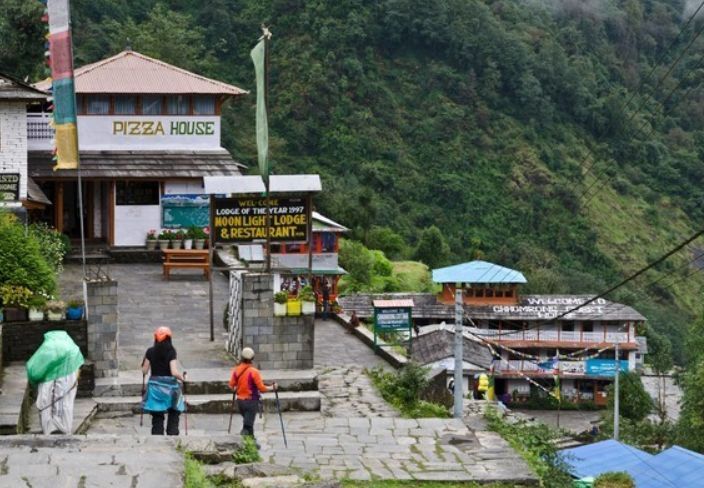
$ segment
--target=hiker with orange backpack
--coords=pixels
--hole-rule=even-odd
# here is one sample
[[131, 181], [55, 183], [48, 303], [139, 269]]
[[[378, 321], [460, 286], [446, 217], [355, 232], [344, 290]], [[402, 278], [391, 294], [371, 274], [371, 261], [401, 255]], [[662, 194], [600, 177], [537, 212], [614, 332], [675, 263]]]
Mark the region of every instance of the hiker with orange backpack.
[[[259, 411], [260, 394], [269, 391], [275, 391], [278, 386], [275, 382], [268, 386], [264, 384], [259, 370], [253, 366], [252, 362], [255, 353], [252, 348], [246, 347], [241, 351], [241, 361], [233, 370], [229, 382], [229, 386], [233, 391], [233, 407], [235, 396], [239, 412], [243, 419], [243, 426], [240, 434], [250, 436], [254, 439], [254, 424], [257, 412]], [[232, 416], [231, 414], [230, 421], [230, 425]]]

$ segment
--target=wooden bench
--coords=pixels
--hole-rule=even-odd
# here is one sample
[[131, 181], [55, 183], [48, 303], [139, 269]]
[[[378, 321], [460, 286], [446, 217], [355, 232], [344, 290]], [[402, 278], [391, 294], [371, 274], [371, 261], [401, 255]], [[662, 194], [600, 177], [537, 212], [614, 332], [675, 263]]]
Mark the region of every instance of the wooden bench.
[[189, 250], [183, 249], [167, 249], [162, 251], [164, 256], [163, 269], [164, 279], [169, 281], [171, 268], [202, 268], [206, 281], [209, 277], [210, 270], [209, 257], [209, 250], [199, 250], [193, 249]]

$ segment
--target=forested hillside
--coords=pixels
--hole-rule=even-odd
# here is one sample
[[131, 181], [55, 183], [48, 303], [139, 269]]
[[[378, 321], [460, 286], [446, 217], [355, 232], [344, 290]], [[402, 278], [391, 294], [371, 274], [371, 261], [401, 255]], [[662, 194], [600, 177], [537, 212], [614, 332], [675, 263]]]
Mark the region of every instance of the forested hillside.
[[[664, 0], [216, 0], [205, 2], [193, 0], [73, 0], [75, 63], [82, 66], [128, 47], [253, 91], [253, 68], [248, 54], [259, 35], [259, 24], [266, 23], [272, 31], [270, 103], [273, 172], [320, 172], [326, 189], [317, 203], [320, 210], [354, 229], [354, 237], [394, 258], [413, 257], [421, 235], [436, 225], [449, 247], [437, 246], [437, 253], [420, 255], [432, 266], [457, 262], [479, 256], [524, 271], [532, 292], [598, 292], [660, 255], [702, 225], [704, 165], [700, 159], [704, 148], [703, 21], [686, 22], [700, 1]], [[679, 361], [686, 324], [699, 315], [703, 279], [690, 265], [698, 247], [694, 244], [610, 298], [636, 305], [659, 331], [671, 338]], [[43, 45], [40, 1], [3, 0], [0, 12], [0, 70], [35, 80], [43, 75]], [[255, 168], [253, 96], [226, 108], [223, 142], [239, 160]], [[668, 67], [682, 55], [672, 72]]]

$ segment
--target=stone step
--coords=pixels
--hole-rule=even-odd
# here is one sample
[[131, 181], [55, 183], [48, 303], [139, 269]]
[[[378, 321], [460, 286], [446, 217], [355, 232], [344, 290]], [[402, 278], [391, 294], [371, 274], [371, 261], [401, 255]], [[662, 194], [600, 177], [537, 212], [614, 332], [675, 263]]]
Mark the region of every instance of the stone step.
[[[232, 401], [232, 394], [198, 395], [187, 394], [188, 412], [193, 413], [225, 414], [230, 412]], [[301, 412], [320, 411], [321, 395], [316, 391], [291, 392], [281, 391], [279, 396], [281, 411], [288, 412]], [[140, 412], [141, 406], [141, 396], [104, 396], [94, 398], [98, 405], [98, 412], [131, 411], [136, 414]], [[276, 412], [275, 393], [266, 393], [262, 395], [264, 410], [268, 412]]]
[[[92, 420], [95, 416], [97, 412], [97, 403], [93, 400], [89, 398], [75, 398], [74, 407], [73, 434], [85, 434]], [[33, 405], [29, 409], [29, 427], [27, 433], [34, 434], [41, 434], [42, 432], [40, 417], [38, 410]]]
[[[227, 384], [232, 370], [228, 368], [187, 369], [188, 395], [203, 395], [226, 394], [231, 394]], [[96, 378], [94, 396], [140, 396], [142, 392], [142, 373], [138, 370], [120, 371], [117, 378]], [[278, 384], [280, 392], [301, 391], [316, 391], [318, 387], [317, 371], [313, 370], [267, 370], [262, 372], [262, 376], [267, 384], [273, 381]]]
[[13, 363], [3, 368], [2, 379], [2, 392], [0, 395], [0, 435], [12, 435], [21, 433], [25, 426], [20, 418], [27, 385], [27, 377], [24, 363]]

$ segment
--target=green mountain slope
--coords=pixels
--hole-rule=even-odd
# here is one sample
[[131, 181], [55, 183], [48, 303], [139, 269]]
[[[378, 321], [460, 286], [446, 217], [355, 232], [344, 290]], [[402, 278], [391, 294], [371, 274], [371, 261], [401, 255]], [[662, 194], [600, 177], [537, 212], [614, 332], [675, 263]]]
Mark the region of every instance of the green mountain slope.
[[[443, 233], [451, 249], [448, 264], [480, 256], [525, 271], [531, 292], [598, 292], [663, 253], [698, 227], [702, 218], [704, 117], [702, 38], [697, 38], [672, 73], [667, 69], [703, 27], [697, 20], [680, 33], [695, 2], [679, 0], [434, 0], [216, 0], [204, 3], [193, 0], [74, 0], [74, 38], [77, 64], [94, 61], [131, 45], [134, 49], [196, 71], [253, 90], [253, 71], [249, 55], [263, 21], [273, 30], [270, 86], [272, 163], [275, 172], [320, 172], [326, 191], [318, 200], [319, 209], [354, 229], [354, 237], [383, 248], [400, 235], [403, 246], [395, 246], [396, 258], [408, 258], [424, 229], [435, 224]], [[680, 352], [684, 325], [700, 312], [701, 276], [688, 267], [695, 245], [611, 297], [637, 306], [659, 330], [672, 339], [676, 355]], [[223, 141], [238, 159], [255, 167], [253, 97], [229, 105], [224, 115]], [[0, 52], [0, 66], [18, 76], [41, 75], [41, 39], [35, 45], [20, 43], [24, 51]], [[14, 34], [13, 25], [33, 25], [30, 2], [8, 0], [0, 18], [0, 33]]]

